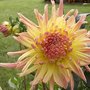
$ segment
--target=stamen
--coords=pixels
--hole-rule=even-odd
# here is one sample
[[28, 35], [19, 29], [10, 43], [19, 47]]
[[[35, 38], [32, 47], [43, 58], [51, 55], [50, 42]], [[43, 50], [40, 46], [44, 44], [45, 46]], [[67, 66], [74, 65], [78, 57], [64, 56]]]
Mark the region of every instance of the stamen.
[[39, 42], [39, 46], [40, 45], [42, 49], [41, 49], [44, 53], [46, 57], [52, 61], [54, 60], [52, 59], [57, 60], [57, 58], [62, 58], [66, 56], [67, 54], [67, 52], [71, 52], [72, 51], [71, 42], [67, 36], [65, 35], [63, 35], [58, 32], [54, 32], [52, 33], [46, 32], [44, 35], [44, 37], [42, 37], [41, 41], [39, 40], [37, 40], [41, 42]]

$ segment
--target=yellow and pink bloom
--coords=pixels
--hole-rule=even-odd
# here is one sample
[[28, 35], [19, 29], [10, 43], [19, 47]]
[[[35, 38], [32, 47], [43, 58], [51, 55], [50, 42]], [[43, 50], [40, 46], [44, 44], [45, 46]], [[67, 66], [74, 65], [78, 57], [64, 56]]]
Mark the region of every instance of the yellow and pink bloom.
[[[73, 72], [83, 79], [85, 82], [86, 80], [82, 68], [82, 66], [85, 66], [89, 71], [90, 69], [88, 66], [90, 63], [90, 47], [87, 46], [89, 42], [90, 44], [90, 38], [88, 38], [87, 30], [85, 29], [80, 29], [80, 28], [84, 21], [86, 17], [87, 16], [81, 16], [80, 20], [79, 20], [76, 24], [75, 19], [78, 14], [78, 10], [70, 10], [65, 16], [63, 13], [63, 0], [60, 0], [60, 3], [58, 8], [56, 9], [55, 3], [54, 0], [51, 0], [52, 4], [52, 13], [50, 19], [48, 16], [48, 5], [45, 5], [44, 12], [44, 13], [42, 16], [37, 9], [34, 10], [38, 23], [38, 25], [37, 25], [19, 13], [20, 21], [24, 23], [26, 25], [27, 29], [27, 31], [22, 33], [20, 33], [18, 37], [14, 36], [14, 40], [15, 39], [20, 43], [26, 47], [26, 49], [24, 50], [19, 51], [15, 52], [8, 52], [8, 55], [16, 55], [20, 54], [21, 55], [18, 59], [16, 63], [0, 63], [0, 66], [5, 67], [21, 69], [23, 71], [18, 75], [23, 76], [24, 76], [33, 72], [36, 72], [34, 80], [32, 82], [32, 87], [40, 82], [44, 82], [45, 83], [49, 82], [50, 88], [50, 90], [51, 90], [55, 89], [53, 88], [55, 83], [61, 87], [66, 89], [69, 83], [70, 83], [71, 87], [71, 90], [75, 89], [74, 88], [74, 82], [72, 72]], [[73, 16], [72, 14], [73, 12]]]

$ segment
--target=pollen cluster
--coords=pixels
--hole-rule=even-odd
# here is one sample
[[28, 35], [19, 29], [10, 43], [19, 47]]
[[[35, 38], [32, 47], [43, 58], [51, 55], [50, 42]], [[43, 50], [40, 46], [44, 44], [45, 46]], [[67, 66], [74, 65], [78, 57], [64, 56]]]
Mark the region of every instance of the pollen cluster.
[[67, 52], [70, 52], [72, 50], [71, 45], [71, 43], [69, 39], [66, 35], [63, 35], [58, 32], [54, 32], [52, 33], [45, 33], [44, 37], [41, 41], [40, 44], [45, 56], [49, 59], [53, 59], [62, 58], [67, 55]]

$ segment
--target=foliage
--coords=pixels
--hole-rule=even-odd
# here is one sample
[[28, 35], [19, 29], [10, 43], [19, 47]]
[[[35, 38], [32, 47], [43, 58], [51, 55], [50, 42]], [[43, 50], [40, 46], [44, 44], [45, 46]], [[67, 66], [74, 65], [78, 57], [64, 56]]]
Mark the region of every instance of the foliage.
[[13, 29], [14, 32], [16, 29], [21, 30], [18, 32], [25, 32], [26, 30], [26, 29], [25, 25], [21, 22], [20, 22], [18, 17], [15, 18], [17, 19], [13, 19], [12, 15], [10, 18], [9, 16], [9, 20], [11, 25]]

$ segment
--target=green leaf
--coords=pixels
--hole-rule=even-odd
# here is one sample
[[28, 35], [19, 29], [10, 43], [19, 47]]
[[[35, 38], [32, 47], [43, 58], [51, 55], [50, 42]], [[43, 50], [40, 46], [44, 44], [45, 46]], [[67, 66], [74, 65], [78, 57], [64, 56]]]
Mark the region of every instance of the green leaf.
[[8, 81], [9, 86], [14, 89], [18, 88], [17, 87], [14, 82], [13, 83], [11, 77]]

